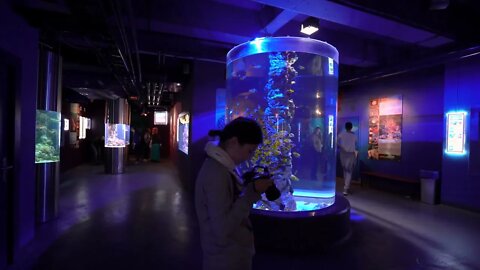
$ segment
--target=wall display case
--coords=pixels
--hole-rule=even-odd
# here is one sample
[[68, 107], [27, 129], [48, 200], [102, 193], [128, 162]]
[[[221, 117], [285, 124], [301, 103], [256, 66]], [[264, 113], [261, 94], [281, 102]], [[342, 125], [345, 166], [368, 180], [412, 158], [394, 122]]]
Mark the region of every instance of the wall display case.
[[395, 160], [397, 161], [401, 159], [402, 129], [403, 103], [402, 95], [390, 96], [392, 97], [379, 98], [370, 100], [369, 111], [369, 139], [368, 158], [370, 159], [383, 160]]
[[53, 111], [37, 110], [36, 115], [36, 122], [35, 145], [35, 163], [41, 163], [58, 162], [60, 159], [60, 145], [61, 123], [61, 113]]
[[130, 126], [123, 124], [112, 124], [106, 123], [105, 126], [105, 147], [108, 148], [121, 148], [125, 147], [128, 143], [130, 134], [129, 130]]
[[179, 150], [188, 155], [189, 146], [189, 135], [190, 117], [189, 113], [180, 113], [178, 117], [177, 134], [177, 138], [178, 146]]
[[465, 149], [466, 139], [466, 112], [448, 112], [446, 120], [446, 147], [445, 151], [447, 154], [458, 155], [462, 155], [466, 153], [466, 147]]

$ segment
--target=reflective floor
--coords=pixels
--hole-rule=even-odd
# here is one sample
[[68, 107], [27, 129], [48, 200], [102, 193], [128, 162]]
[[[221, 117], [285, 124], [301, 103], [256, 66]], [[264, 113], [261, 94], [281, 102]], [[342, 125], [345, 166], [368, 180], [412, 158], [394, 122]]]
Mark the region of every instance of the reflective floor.
[[[128, 167], [127, 173], [113, 176], [103, 174], [103, 166], [81, 166], [64, 175], [68, 180], [61, 188], [60, 213], [59, 218], [42, 226], [39, 230], [35, 239], [23, 252], [19, 261], [12, 269], [201, 269], [201, 254], [198, 232], [191, 195], [183, 190], [173, 165], [165, 161], [159, 163], [145, 163]], [[348, 197], [352, 206], [352, 236], [347, 242], [324, 253], [312, 252], [308, 254], [288, 254], [258, 250], [254, 262], [254, 269], [408, 269], [480, 269], [479, 245], [480, 241], [480, 214], [470, 212], [442, 205], [432, 206], [384, 192], [353, 186], [353, 195]]]

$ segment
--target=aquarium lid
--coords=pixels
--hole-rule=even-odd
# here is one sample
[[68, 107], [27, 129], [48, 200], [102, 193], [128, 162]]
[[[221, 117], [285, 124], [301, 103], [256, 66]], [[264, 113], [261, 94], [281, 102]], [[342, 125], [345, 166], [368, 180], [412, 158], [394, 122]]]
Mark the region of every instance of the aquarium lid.
[[338, 64], [339, 62], [339, 54], [336, 48], [326, 42], [314, 39], [301, 37], [263, 37], [261, 38], [257, 38], [251, 41], [240, 44], [231, 49], [227, 54], [227, 64], [229, 64], [237, 59], [256, 54], [272, 52], [291, 51], [315, 54], [331, 58]]

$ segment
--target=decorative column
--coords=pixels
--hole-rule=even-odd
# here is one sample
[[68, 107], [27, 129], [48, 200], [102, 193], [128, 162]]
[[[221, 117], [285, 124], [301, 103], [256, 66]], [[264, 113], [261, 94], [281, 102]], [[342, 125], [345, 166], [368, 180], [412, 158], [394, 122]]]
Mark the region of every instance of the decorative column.
[[37, 223], [44, 223], [56, 217], [58, 210], [59, 182], [59, 171], [60, 125], [62, 70], [62, 58], [56, 53], [42, 46], [39, 55], [39, 70], [37, 100], [36, 135], [35, 159], [36, 161], [36, 181], [37, 185], [36, 200], [36, 219]]

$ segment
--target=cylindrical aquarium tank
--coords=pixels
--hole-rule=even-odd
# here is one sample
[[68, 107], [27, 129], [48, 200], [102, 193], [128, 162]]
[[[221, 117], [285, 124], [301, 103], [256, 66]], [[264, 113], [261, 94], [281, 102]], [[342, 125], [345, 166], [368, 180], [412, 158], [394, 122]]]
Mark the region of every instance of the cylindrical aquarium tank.
[[257, 39], [234, 47], [227, 55], [227, 93], [226, 120], [230, 121], [240, 116], [253, 118], [261, 124], [264, 135], [264, 142], [258, 149], [251, 160], [242, 166], [242, 170], [247, 171], [256, 166], [267, 167], [281, 193], [281, 198], [270, 202], [265, 196], [253, 206], [258, 209], [281, 211], [312, 211], [331, 206], [335, 202], [336, 158], [336, 121], [338, 86], [338, 51], [330, 44], [309, 38], [289, 37], [256, 38]]

